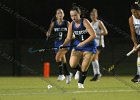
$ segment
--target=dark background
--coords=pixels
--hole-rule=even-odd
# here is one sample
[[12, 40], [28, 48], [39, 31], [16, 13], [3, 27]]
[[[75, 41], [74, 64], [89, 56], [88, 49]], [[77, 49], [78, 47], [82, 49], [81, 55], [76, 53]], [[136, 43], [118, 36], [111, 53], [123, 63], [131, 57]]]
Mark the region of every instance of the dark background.
[[[94, 8], [98, 9], [99, 14], [99, 18], [104, 22], [110, 34], [106, 38], [106, 49], [102, 52], [100, 61], [102, 66], [106, 68], [114, 63], [118, 59], [123, 55], [130, 51], [133, 46], [133, 44], [130, 39], [130, 35], [128, 21], [129, 16], [131, 16], [130, 7], [134, 0], [0, 0], [0, 42], [0, 76], [23, 75], [33, 75], [28, 69], [24, 68], [12, 61], [8, 61], [8, 57], [13, 57], [15, 61], [16, 60], [32, 69], [41, 73], [43, 72], [43, 62], [51, 62], [51, 74], [54, 75], [57, 73], [57, 67], [54, 60], [54, 51], [49, 51], [45, 53], [31, 54], [28, 53], [28, 48], [32, 47], [37, 48], [51, 47], [53, 43], [53, 40], [46, 41], [45, 32], [39, 29], [34, 27], [26, 21], [20, 18], [16, 18], [16, 17], [13, 13], [11, 14], [1, 7], [4, 5], [21, 15], [23, 19], [23, 17], [29, 20], [35, 24], [42, 27], [47, 30], [49, 26], [50, 22], [52, 18], [55, 14], [56, 9], [61, 8], [65, 11], [65, 18], [70, 21], [71, 21], [69, 14], [69, 10], [72, 6], [73, 3], [75, 3], [81, 7], [86, 9], [87, 13], [84, 13], [84, 16], [89, 19], [89, 12]], [[116, 73], [120, 74], [129, 75], [134, 74], [136, 70], [136, 55], [132, 55], [132, 56], [122, 63], [116, 68]], [[2, 57], [5, 52], [9, 56], [7, 57]], [[92, 69], [90, 66], [89, 74], [92, 74]], [[102, 73], [106, 74], [105, 72]]]

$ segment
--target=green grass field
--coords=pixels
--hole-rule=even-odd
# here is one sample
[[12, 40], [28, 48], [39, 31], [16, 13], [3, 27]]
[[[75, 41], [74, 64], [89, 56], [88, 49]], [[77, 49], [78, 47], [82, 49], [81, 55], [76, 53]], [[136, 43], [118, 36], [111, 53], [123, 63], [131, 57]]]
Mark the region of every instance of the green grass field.
[[[78, 89], [77, 86], [77, 81], [73, 79], [72, 80], [71, 84], [65, 84], [65, 81], [59, 82], [56, 81], [56, 77], [52, 77], [43, 81], [42, 78], [38, 77], [1, 77], [0, 80], [0, 100], [88, 100], [86, 99], [91, 100], [140, 100], [140, 83], [137, 83], [135, 84], [130, 81], [132, 77], [124, 76], [122, 77], [117, 77], [117, 79], [114, 77], [102, 77], [100, 81], [98, 82], [91, 82], [89, 81], [91, 77], [88, 77], [85, 82], [85, 89]], [[53, 88], [51, 89], [47, 89], [47, 85], [49, 84], [53, 85]]]

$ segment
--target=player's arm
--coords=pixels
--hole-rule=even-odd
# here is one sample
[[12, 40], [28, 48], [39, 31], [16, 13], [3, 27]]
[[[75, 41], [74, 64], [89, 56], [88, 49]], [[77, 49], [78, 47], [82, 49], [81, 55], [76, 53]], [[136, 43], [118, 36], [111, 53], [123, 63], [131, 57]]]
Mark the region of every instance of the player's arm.
[[93, 40], [96, 36], [95, 30], [93, 29], [90, 23], [86, 18], [85, 20], [84, 18], [83, 23], [86, 29], [90, 35], [89, 38], [88, 38], [82, 42], [77, 45], [80, 47], [92, 41], [93, 41]]
[[64, 42], [61, 46], [64, 46], [68, 44], [68, 42], [69, 44], [72, 38], [72, 34], [73, 36], [72, 31], [72, 24], [71, 22], [68, 28], [68, 31], [67, 36]]
[[71, 22], [67, 21], [67, 27], [69, 27], [70, 23]]
[[108, 33], [108, 32], [105, 26], [102, 21], [99, 21], [99, 26], [101, 30], [101, 33], [99, 34], [103, 35], [107, 35]]
[[131, 16], [129, 19], [129, 25], [131, 34], [131, 38], [134, 44], [134, 48], [135, 47], [137, 46], [137, 42], [136, 38], [135, 29], [133, 24], [133, 20]]
[[[75, 35], [73, 33], [72, 38], [73, 39], [75, 39]], [[68, 28], [70, 24], [70, 23], [68, 20]]]
[[50, 36], [52, 31], [54, 27], [54, 22], [51, 22], [50, 26], [47, 32], [46, 33], [47, 38], [49, 36]]

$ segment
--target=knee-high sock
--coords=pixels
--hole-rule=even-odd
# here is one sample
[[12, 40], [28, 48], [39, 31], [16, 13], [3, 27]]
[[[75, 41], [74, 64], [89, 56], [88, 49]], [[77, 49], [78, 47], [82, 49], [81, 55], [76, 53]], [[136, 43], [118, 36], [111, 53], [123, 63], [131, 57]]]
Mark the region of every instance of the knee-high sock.
[[63, 63], [62, 62], [58, 62], [58, 71], [59, 75], [63, 75]]
[[140, 57], [138, 57], [137, 60], [137, 75], [140, 75]]
[[80, 83], [84, 84], [84, 82], [87, 76], [87, 71], [85, 72], [80, 72], [80, 75], [78, 83]]
[[64, 63], [63, 66], [63, 68], [65, 75], [70, 75], [68, 68], [68, 67], [67, 63]]
[[95, 69], [95, 65], [96, 66], [94, 61], [92, 61], [93, 73], [94, 77], [96, 73], [97, 73]]
[[92, 61], [93, 70], [94, 72], [94, 76], [96, 74], [100, 74], [100, 71], [99, 64], [98, 60], [94, 60], [96, 61]]
[[81, 71], [81, 67], [79, 63], [75, 68], [72, 69], [76, 69], [74, 70], [78, 71], [76, 70]]

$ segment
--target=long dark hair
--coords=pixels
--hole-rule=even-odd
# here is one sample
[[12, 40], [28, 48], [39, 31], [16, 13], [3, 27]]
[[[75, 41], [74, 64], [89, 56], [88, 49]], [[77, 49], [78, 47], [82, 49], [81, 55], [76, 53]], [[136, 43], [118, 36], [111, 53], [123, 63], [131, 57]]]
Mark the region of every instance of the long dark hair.
[[139, 0], [138, 0], [131, 5], [131, 9], [140, 10], [140, 4]]
[[75, 6], [71, 8], [70, 11], [77, 11], [81, 16], [81, 11], [79, 7], [77, 6]]

